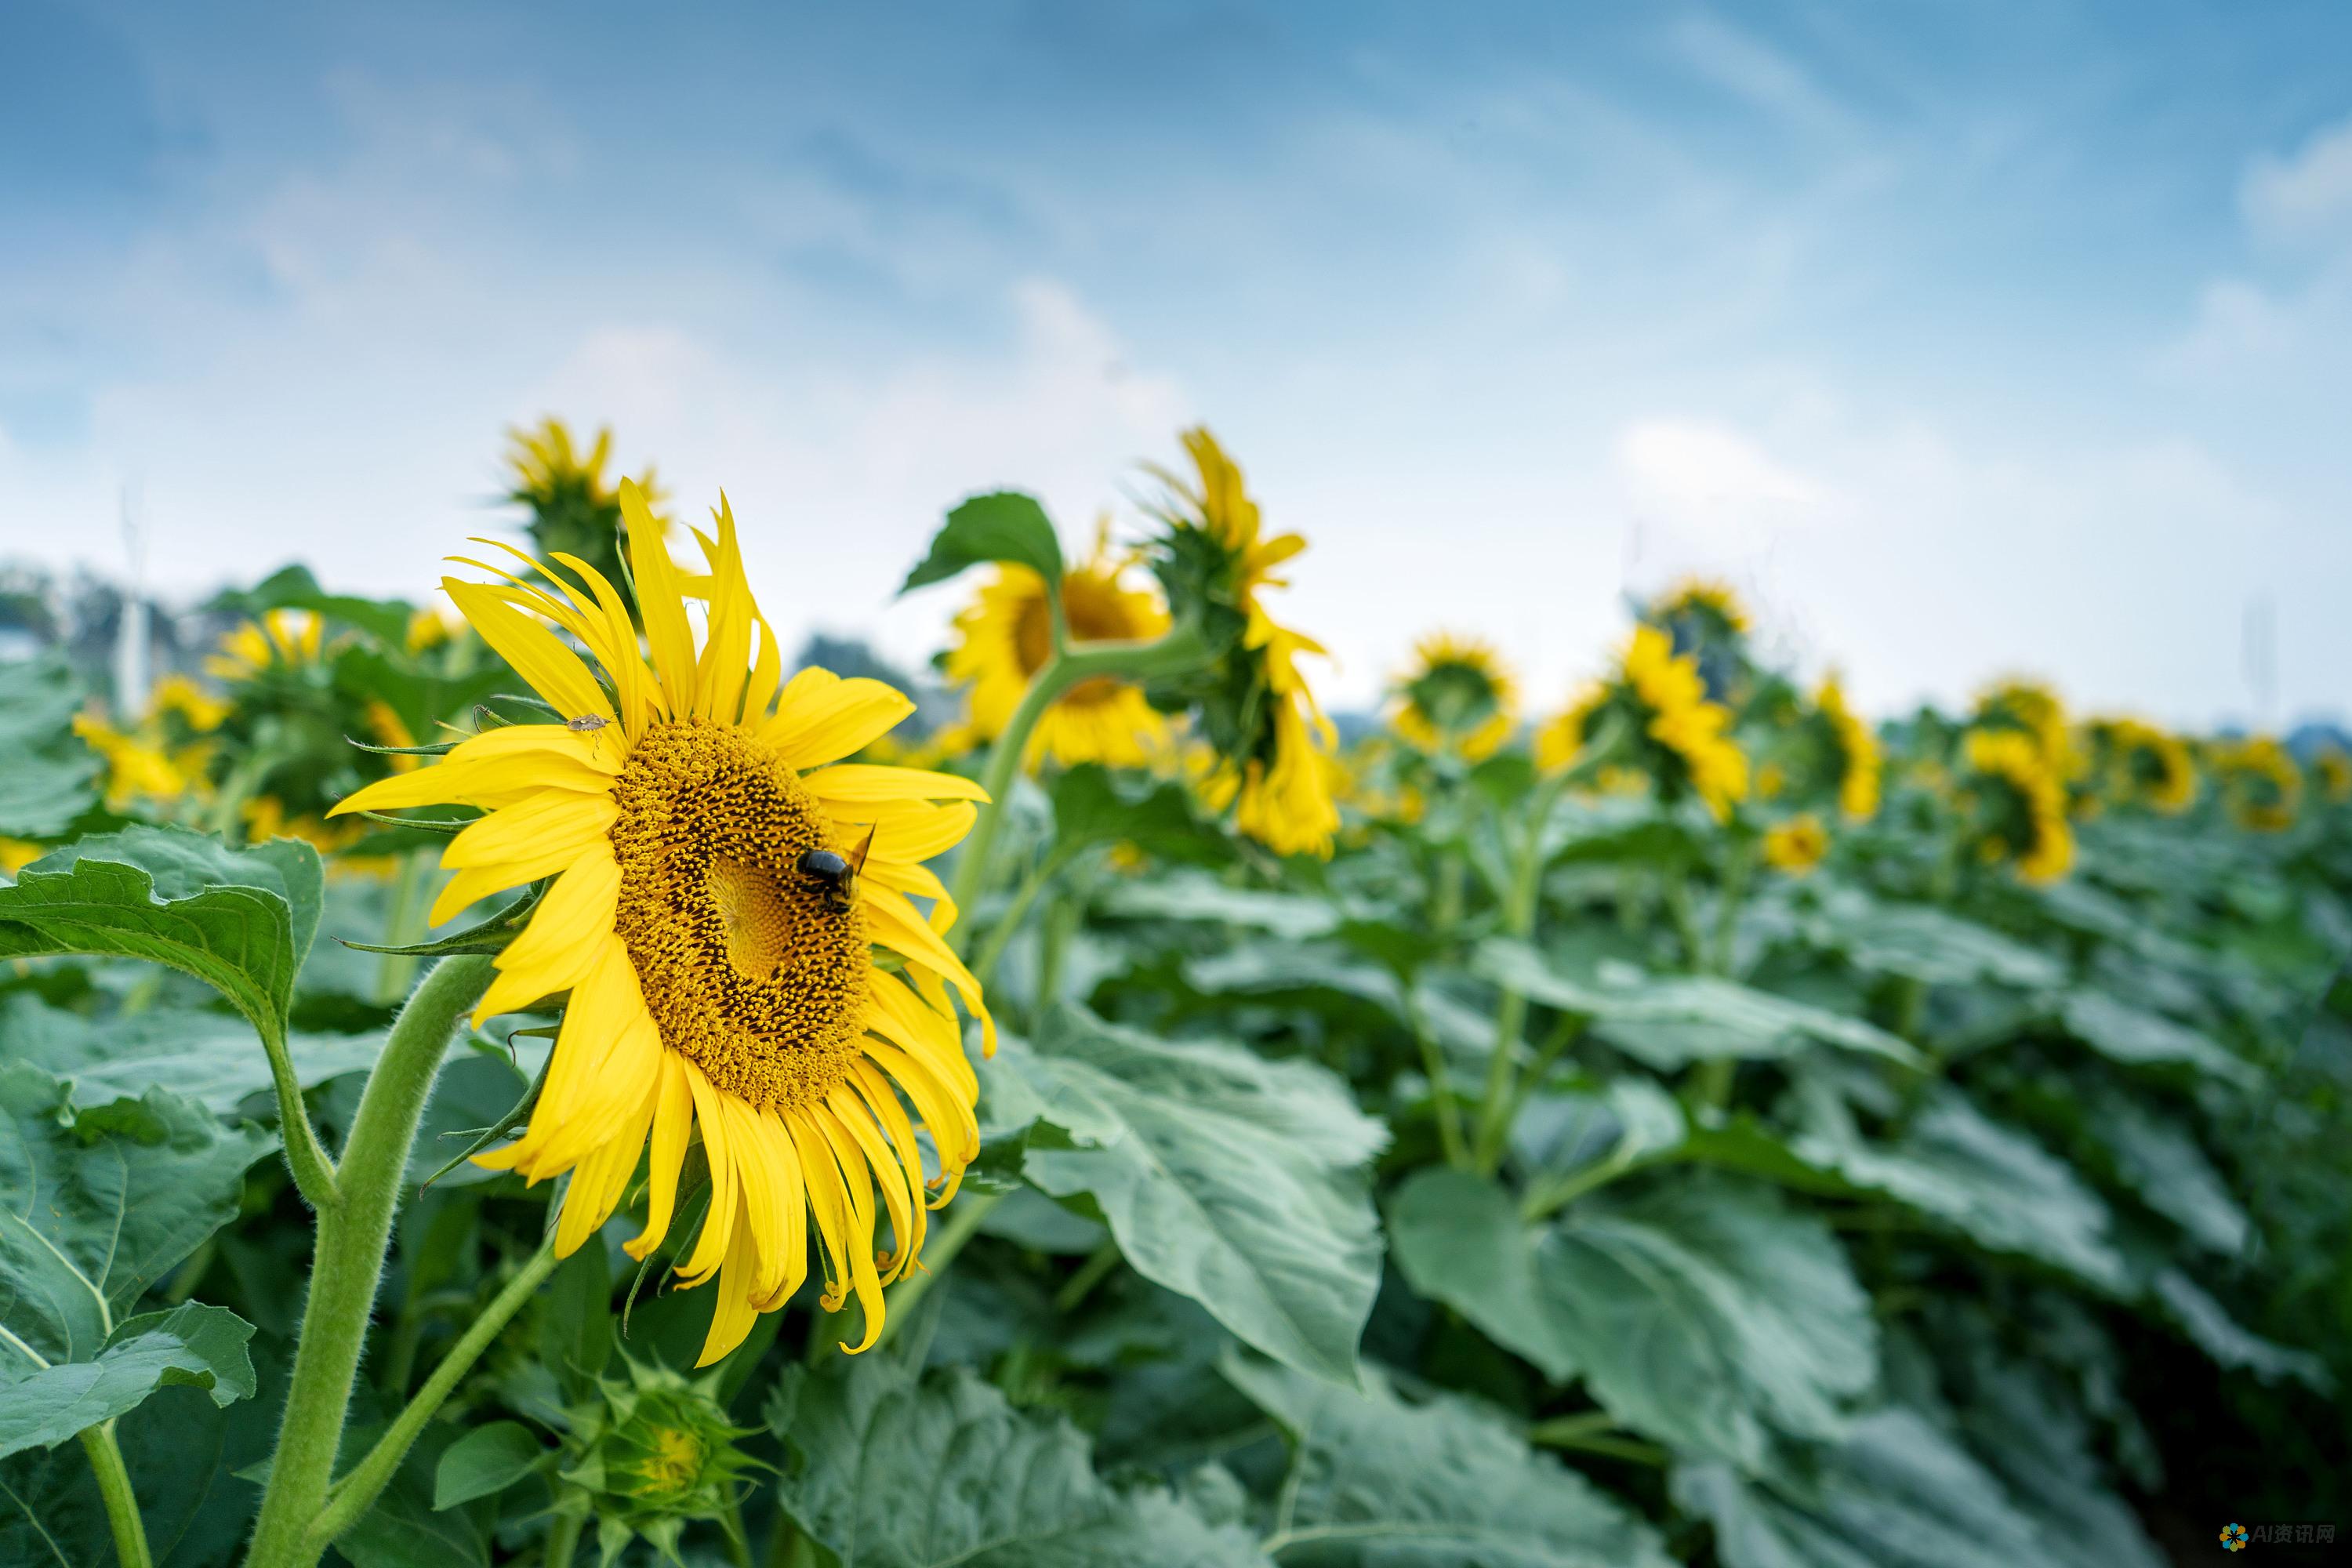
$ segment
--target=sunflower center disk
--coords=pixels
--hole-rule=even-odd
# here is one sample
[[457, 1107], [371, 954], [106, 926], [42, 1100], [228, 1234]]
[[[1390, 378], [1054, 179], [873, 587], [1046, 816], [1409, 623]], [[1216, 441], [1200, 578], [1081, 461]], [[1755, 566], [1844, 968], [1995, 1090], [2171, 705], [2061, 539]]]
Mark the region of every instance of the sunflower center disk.
[[862, 908], [835, 909], [829, 887], [799, 868], [810, 849], [848, 850], [791, 769], [739, 729], [696, 721], [653, 727], [637, 742], [614, 791], [620, 813], [609, 835], [622, 872], [616, 922], [665, 1046], [694, 1062], [718, 1089], [760, 1107], [796, 1108], [820, 1099], [845, 1079], [858, 1055], [872, 971]]

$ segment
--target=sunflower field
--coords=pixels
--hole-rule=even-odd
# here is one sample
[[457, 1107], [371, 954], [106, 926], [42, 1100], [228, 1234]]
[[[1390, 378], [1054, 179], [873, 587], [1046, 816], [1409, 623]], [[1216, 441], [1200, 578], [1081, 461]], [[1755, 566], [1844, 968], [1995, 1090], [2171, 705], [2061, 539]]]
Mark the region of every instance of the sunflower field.
[[296, 566], [213, 601], [206, 643], [129, 704], [58, 637], [0, 674], [0, 1564], [394, 1568], [659, 1563], [748, 1568], [2142, 1568], [2261, 1542], [2320, 1562], [2352, 1524], [2352, 759], [2328, 746], [2082, 715], [2027, 678], [1885, 723], [1762, 658], [1738, 594], [1697, 580], [1639, 603], [1577, 689], [1528, 689], [1471, 627], [1430, 631], [1377, 716], [1325, 711], [1322, 651], [1285, 607], [1315, 553], [1262, 517], [1239, 466], [1205, 430], [1140, 478], [1150, 502], [1077, 548], [1022, 493], [956, 504], [905, 581], [963, 594], [932, 671], [893, 676], [854, 644], [814, 659], [765, 619], [739, 540], [791, 520], [677, 513], [649, 475], [609, 479], [610, 448], [551, 422], [513, 440], [514, 544], [460, 542], [433, 605], [333, 595]]

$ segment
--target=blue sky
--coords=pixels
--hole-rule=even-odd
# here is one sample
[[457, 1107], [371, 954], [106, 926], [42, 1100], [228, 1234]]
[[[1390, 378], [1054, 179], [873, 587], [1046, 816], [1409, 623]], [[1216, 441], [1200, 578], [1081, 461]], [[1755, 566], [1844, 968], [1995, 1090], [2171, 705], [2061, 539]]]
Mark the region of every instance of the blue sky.
[[[138, 485], [153, 584], [189, 593], [300, 556], [337, 586], [418, 593], [461, 535], [497, 526], [499, 431], [545, 412], [615, 426], [625, 459], [653, 458], [686, 506], [730, 491], [769, 608], [789, 625], [870, 633], [904, 658], [936, 647], [953, 593], [889, 598], [942, 510], [968, 491], [1012, 484], [1041, 492], [1074, 539], [1201, 418], [1243, 459], [1274, 523], [1309, 535], [1289, 607], [1338, 657], [1327, 686], [1345, 704], [1370, 700], [1427, 628], [1492, 636], [1549, 705], [1622, 628], [1621, 596], [1701, 569], [1748, 589], [1773, 645], [1812, 669], [1836, 662], [1874, 708], [1958, 696], [2009, 668], [2050, 674], [2080, 701], [2195, 722], [2352, 711], [2352, 12], [2335, 5], [1299, 5], [989, 4], [837, 7], [68, 5], [17, 0], [0, 13], [0, 56], [19, 63], [0, 109], [0, 552], [120, 570], [116, 493]], [[2276, 690], [2249, 681], [2243, 632], [2250, 604], [2276, 625]]]

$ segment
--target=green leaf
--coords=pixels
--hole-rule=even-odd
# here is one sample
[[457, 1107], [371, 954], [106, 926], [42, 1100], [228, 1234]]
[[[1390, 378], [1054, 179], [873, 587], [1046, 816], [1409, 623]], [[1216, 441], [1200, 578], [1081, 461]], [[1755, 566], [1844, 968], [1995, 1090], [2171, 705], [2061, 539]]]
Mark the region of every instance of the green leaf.
[[1244, 1341], [1307, 1373], [1348, 1383], [1356, 1376], [1356, 1348], [1379, 1284], [1381, 1242], [1360, 1169], [1385, 1143], [1384, 1128], [1358, 1110], [1344, 1085], [1323, 1068], [1300, 1062], [1270, 1062], [1230, 1045], [1202, 1041], [1168, 1044], [1113, 1026], [1074, 1006], [1050, 1012], [1033, 1051], [1008, 1045], [999, 1055], [1029, 1080], [1049, 1131], [1031, 1136], [1022, 1170], [1032, 1185], [1108, 1224], [1128, 1262], [1147, 1279], [1197, 1300]]
[[535, 1470], [549, 1452], [530, 1429], [515, 1421], [499, 1421], [470, 1430], [443, 1451], [435, 1468], [433, 1508], [436, 1512], [505, 1490]]
[[1104, 891], [1095, 907], [1104, 914], [1129, 919], [1212, 921], [1302, 942], [1337, 931], [1343, 916], [1329, 901], [1299, 894], [1234, 888], [1202, 871], [1186, 871], [1160, 878], [1122, 882]]
[[247, 1347], [254, 1328], [226, 1309], [185, 1302], [166, 1311], [140, 1315], [119, 1323], [93, 1358], [38, 1366], [32, 1363], [21, 1346], [5, 1343], [5, 1331], [0, 1331], [0, 1458], [32, 1447], [55, 1447], [90, 1426], [123, 1415], [164, 1385], [184, 1384], [203, 1389], [223, 1406], [255, 1392], [255, 1373]]
[[2135, 1007], [2102, 992], [2080, 988], [2066, 996], [2060, 1016], [2066, 1031], [2112, 1060], [2128, 1067], [2182, 1064], [2245, 1089], [2260, 1083], [2261, 1076], [2253, 1067], [2202, 1034], [2153, 1012]]
[[1161, 783], [1135, 796], [1122, 791], [1110, 773], [1099, 763], [1087, 763], [1065, 770], [1051, 786], [1056, 844], [1066, 851], [1093, 844], [1128, 842], [1149, 854], [1170, 857], [1195, 854], [1203, 845], [1217, 842], [1195, 818], [1188, 792], [1178, 783]]
[[990, 562], [1007, 563], [1029, 568], [1057, 588], [1066, 571], [1055, 531], [1040, 503], [1025, 493], [1004, 491], [976, 496], [953, 509], [933, 540], [927, 558], [910, 572], [900, 590], [902, 594], [953, 577], [971, 566]]
[[1844, 1443], [1827, 1457], [1811, 1484], [1751, 1482], [1724, 1464], [1677, 1466], [1671, 1481], [1675, 1505], [1713, 1521], [1717, 1553], [1727, 1568], [2014, 1568], [2045, 1560], [2044, 1542], [2033, 1524], [2012, 1505], [1999, 1484], [1956, 1442], [1913, 1411], [1888, 1408], [1858, 1420]]
[[1681, 1102], [1655, 1080], [1637, 1074], [1612, 1079], [1599, 1093], [1542, 1093], [1530, 1097], [1512, 1128], [1512, 1146], [1523, 1166], [1557, 1176], [1589, 1177], [1624, 1172], [1682, 1147], [1690, 1131]]
[[272, 608], [296, 608], [312, 611], [324, 618], [357, 627], [387, 647], [404, 649], [413, 606], [400, 600], [377, 600], [324, 592], [308, 569], [299, 564], [286, 566], [251, 589], [220, 595], [215, 605], [256, 616]]
[[1665, 1568], [1670, 1563], [1655, 1532], [1621, 1504], [1551, 1458], [1538, 1454], [1493, 1415], [1466, 1399], [1444, 1395], [1417, 1406], [1404, 1404], [1373, 1373], [1361, 1394], [1314, 1381], [1262, 1360], [1229, 1353], [1221, 1369], [1282, 1427], [1293, 1448], [1292, 1468], [1266, 1548], [1286, 1564], [1362, 1565], [1366, 1568]]
[[2168, 1268], [2158, 1273], [2150, 1287], [2157, 1301], [2194, 1343], [2225, 1369], [2250, 1371], [2265, 1382], [2291, 1377], [2324, 1393], [2334, 1384], [2324, 1361], [2309, 1352], [2281, 1345], [2249, 1331], [2234, 1321], [2218, 1300], [2177, 1268]]
[[[457, 1440], [447, 1427], [428, 1426], [369, 1511], [334, 1542], [334, 1548], [358, 1568], [486, 1568], [490, 1557], [486, 1506], [436, 1508], [436, 1480], [442, 1454]], [[362, 1452], [373, 1435], [361, 1434], [358, 1447]]]
[[[256, 1047], [251, 1026], [236, 1016], [173, 1006], [98, 1017], [47, 1005], [30, 993], [0, 998], [0, 1054], [37, 1066], [68, 1081], [70, 1102], [78, 1106], [102, 1104], [156, 1088], [201, 1102], [221, 1116], [233, 1116], [247, 1098], [272, 1087], [267, 1056]], [[305, 1089], [372, 1067], [383, 1047], [383, 1035], [375, 1032], [352, 1035], [298, 1033], [288, 1045], [298, 1079]]]
[[145, 1289], [235, 1215], [245, 1172], [272, 1146], [268, 1135], [250, 1123], [228, 1129], [206, 1108], [162, 1090], [77, 1114], [66, 1108], [64, 1086], [37, 1068], [0, 1063], [0, 1330], [16, 1351], [53, 1364], [95, 1360]]
[[1811, 928], [1820, 944], [1841, 952], [1858, 968], [1941, 985], [1987, 982], [2032, 990], [2055, 988], [2066, 981], [2065, 970], [2059, 963], [1992, 930], [1931, 906], [1878, 901], [1853, 888], [1825, 890]]
[[1581, 1365], [1576, 1336], [1559, 1322], [1547, 1299], [1538, 1255], [1549, 1229], [1528, 1226], [1509, 1193], [1494, 1181], [1455, 1168], [1430, 1167], [1413, 1173], [1391, 1199], [1388, 1211], [1390, 1242], [1399, 1270], [1420, 1296], [1454, 1308], [1496, 1342], [1533, 1363], [1556, 1383], [1571, 1378]]
[[843, 1568], [1091, 1568], [1109, 1563], [1134, 1568], [1267, 1568], [1267, 1560], [1240, 1530], [1211, 1526], [1165, 1490], [1115, 1488], [1095, 1473], [1087, 1438], [1062, 1415], [1014, 1409], [999, 1391], [961, 1368], [942, 1369], [919, 1380], [906, 1364], [879, 1355], [829, 1359], [818, 1373], [791, 1367], [767, 1407], [770, 1426], [800, 1457], [800, 1466], [775, 1482], [784, 1511]]
[[1879, 1192], [1954, 1226], [1988, 1250], [2031, 1257], [2113, 1291], [2126, 1289], [2129, 1277], [2112, 1241], [2107, 1208], [2065, 1163], [2022, 1132], [1988, 1119], [1958, 1090], [1941, 1087], [1927, 1097], [1903, 1133], [1890, 1144], [1867, 1140], [1841, 1106], [1822, 1096], [1811, 1099], [1806, 1131], [1788, 1143], [1796, 1158], [1863, 1188]]
[[138, 958], [175, 967], [212, 984], [255, 1025], [282, 1035], [287, 1029], [294, 979], [316, 933], [323, 879], [317, 852], [308, 844], [287, 839], [240, 851], [185, 829], [138, 826], [120, 833], [86, 837], [23, 868], [14, 887], [0, 887], [0, 956], [75, 953]]
[[71, 721], [82, 700], [80, 687], [62, 656], [53, 654], [30, 661], [0, 664], [0, 836], [46, 837], [58, 835], [95, 803], [99, 758], [71, 731]]
[[2149, 1109], [2132, 1097], [2111, 1090], [2096, 1095], [2086, 1108], [2085, 1127], [2111, 1158], [2116, 1173], [2150, 1208], [2179, 1225], [2196, 1244], [2225, 1257], [2237, 1258], [2246, 1250], [2252, 1231], [2250, 1220], [2182, 1121]]
[[1391, 1206], [1391, 1237], [1400, 1268], [1420, 1295], [1454, 1308], [1497, 1343], [1528, 1359], [1557, 1382], [1581, 1374], [1595, 1396], [1623, 1426], [1689, 1450], [1723, 1455], [1752, 1468], [1765, 1462], [1771, 1433], [1822, 1438], [1840, 1431], [1840, 1404], [1869, 1387], [1876, 1363], [1876, 1340], [1866, 1300], [1835, 1241], [1817, 1221], [1782, 1206], [1767, 1192], [1710, 1180], [1680, 1183], [1628, 1203], [1590, 1202], [1551, 1226], [1528, 1226], [1500, 1186], [1461, 1172], [1427, 1170], [1407, 1182]]
[[1472, 955], [1472, 972], [1547, 1005], [1591, 1017], [1594, 1035], [1660, 1071], [1670, 1071], [1697, 1060], [1726, 1057], [1748, 1059], [1783, 1059], [1822, 1045], [1874, 1055], [1911, 1066], [1922, 1064], [1916, 1050], [1902, 1039], [1857, 1018], [1805, 1004], [1715, 976], [1651, 975], [1621, 962], [1603, 962], [1584, 978], [1563, 973], [1534, 947], [1515, 940], [1496, 938], [1481, 942]]

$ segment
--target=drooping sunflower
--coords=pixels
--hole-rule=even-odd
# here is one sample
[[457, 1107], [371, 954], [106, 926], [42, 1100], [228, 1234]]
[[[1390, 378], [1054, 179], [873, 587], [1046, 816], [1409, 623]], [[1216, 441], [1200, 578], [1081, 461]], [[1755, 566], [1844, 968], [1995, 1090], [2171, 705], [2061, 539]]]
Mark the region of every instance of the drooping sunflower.
[[2074, 741], [2063, 703], [2054, 689], [2042, 682], [2012, 676], [1992, 683], [1979, 695], [1971, 722], [1976, 728], [2020, 731], [2030, 737], [2051, 771], [2062, 784], [2073, 782], [2084, 770], [2084, 761]]
[[1491, 755], [1508, 740], [1517, 722], [1517, 693], [1515, 679], [1492, 646], [1484, 640], [1440, 632], [1423, 637], [1415, 645], [1415, 665], [1398, 683], [1391, 725], [1399, 736], [1425, 752], [1453, 750], [1467, 762], [1478, 762]]
[[1804, 812], [1772, 826], [1765, 833], [1761, 848], [1767, 863], [1789, 875], [1803, 877], [1816, 868], [1825, 857], [1829, 847], [1828, 833], [1818, 815]]
[[2243, 828], [2261, 833], [2283, 832], [2293, 826], [2298, 816], [2304, 786], [2301, 770], [2284, 746], [2273, 737], [2258, 736], [2222, 742], [2213, 749], [2212, 762], [2230, 816]]
[[2105, 760], [2104, 777], [2106, 792], [2117, 799], [2137, 803], [2165, 816], [2178, 816], [2194, 804], [2198, 792], [2197, 770], [2188, 743], [2178, 736], [2142, 721], [2126, 717], [2096, 721], [2089, 727], [2094, 743]]
[[228, 714], [229, 705], [184, 674], [174, 672], [157, 681], [149, 696], [149, 716], [160, 722], [176, 721], [191, 736], [209, 733], [219, 728]]
[[[976, 1089], [950, 990], [994, 1037], [979, 985], [940, 937], [957, 913], [926, 861], [961, 840], [974, 821], [978, 785], [948, 773], [840, 763], [908, 716], [914, 704], [884, 683], [808, 668], [784, 679], [782, 647], [753, 601], [724, 500], [701, 543], [709, 569], [700, 647], [686, 610], [689, 591], [641, 493], [620, 487], [636, 602], [651, 658], [641, 657], [630, 605], [607, 577], [573, 558], [519, 561], [537, 580], [484, 566], [502, 582], [443, 582], [472, 627], [550, 704], [559, 721], [484, 731], [429, 765], [364, 788], [337, 811], [461, 803], [487, 813], [452, 839], [442, 863], [457, 872], [431, 910], [436, 923], [491, 893], [552, 878], [526, 930], [501, 954], [476, 1020], [569, 992], [544, 1086], [521, 1140], [477, 1159], [538, 1182], [571, 1171], [556, 1246], [568, 1256], [610, 1217], [649, 1142], [649, 1215], [627, 1251], [642, 1259], [669, 1233], [689, 1135], [698, 1128], [711, 1183], [707, 1215], [677, 1274], [687, 1287], [719, 1280], [702, 1364], [724, 1355], [806, 1279], [811, 1231], [824, 1252], [826, 1309], [857, 1297], [866, 1348], [883, 1326], [883, 1288], [917, 1262], [927, 1208], [946, 1203], [977, 1151]], [[928, 1129], [939, 1168], [928, 1184], [916, 1119]], [[892, 1247], [877, 1257], [877, 1225], [887, 1216]], [[594, 669], [557, 632], [589, 650]]]
[[1696, 794], [1719, 821], [1727, 819], [1733, 805], [1749, 793], [1749, 771], [1746, 755], [1727, 733], [1732, 715], [1723, 705], [1707, 700], [1694, 655], [1675, 655], [1666, 632], [1647, 624], [1636, 626], [1616, 674], [1593, 684], [1569, 708], [1537, 734], [1537, 765], [1549, 773], [1575, 762], [1602, 714], [1613, 709], [1629, 716], [1639, 732], [1643, 764], [1667, 799]]
[[1725, 633], [1744, 634], [1749, 627], [1749, 618], [1735, 589], [1723, 581], [1693, 575], [1682, 579], [1656, 600], [1652, 615], [1658, 622], [1670, 624], [1678, 620], [1711, 621]]
[[[992, 740], [1004, 730], [1034, 677], [1051, 657], [1051, 614], [1043, 577], [1028, 567], [1005, 563], [954, 623], [961, 638], [943, 666], [950, 679], [969, 684], [970, 725], [976, 738]], [[1137, 684], [1100, 676], [1072, 687], [1042, 716], [1032, 733], [1026, 763], [1033, 767], [1045, 756], [1064, 765], [1093, 761], [1115, 766], [1142, 766], [1168, 743], [1168, 725]], [[1150, 641], [1168, 630], [1169, 618], [1153, 594], [1123, 582], [1127, 563], [1111, 554], [1107, 519], [1098, 529], [1092, 554], [1066, 571], [1060, 586], [1065, 620], [1071, 642]]]
[[[568, 554], [582, 559], [613, 580], [621, 577], [621, 536], [624, 524], [618, 491], [604, 475], [614, 447], [611, 429], [601, 426], [584, 451], [562, 419], [548, 416], [534, 429], [509, 428], [507, 461], [510, 487], [505, 499], [530, 510], [529, 532], [540, 558], [555, 560]], [[642, 501], [667, 531], [671, 522], [661, 510], [665, 500], [649, 465], [635, 481]]]
[[290, 667], [316, 662], [321, 652], [323, 627], [319, 617], [304, 610], [274, 609], [229, 631], [222, 638], [217, 651], [205, 658], [205, 672], [226, 683], [252, 679], [273, 667]]
[[1969, 730], [1963, 743], [1963, 757], [1973, 776], [1966, 796], [1984, 814], [1978, 842], [1979, 855], [1989, 862], [2011, 861], [2022, 879], [2034, 883], [2056, 882], [2071, 869], [2074, 852], [2074, 835], [2067, 821], [2067, 791], [2032, 736], [2019, 730]]
[[1816, 696], [1816, 706], [1828, 725], [1839, 757], [1838, 795], [1841, 813], [1851, 822], [1865, 821], [1875, 814], [1881, 800], [1882, 758], [1878, 739], [1868, 723], [1853, 711], [1846, 700], [1839, 677], [1833, 673], [1824, 679]]
[[1217, 765], [1200, 784], [1202, 798], [1214, 810], [1234, 809], [1236, 827], [1281, 854], [1329, 855], [1341, 820], [1333, 795], [1337, 731], [1323, 712], [1297, 661], [1302, 655], [1324, 655], [1321, 644], [1274, 620], [1265, 603], [1265, 591], [1288, 585], [1273, 569], [1306, 548], [1300, 535], [1265, 536], [1258, 505], [1248, 494], [1240, 470], [1204, 427], [1181, 436], [1197, 472], [1197, 481], [1153, 468], [1170, 498], [1157, 512], [1169, 530], [1156, 543], [1157, 569], [1173, 598], [1181, 588], [1203, 621], [1223, 621], [1227, 647], [1215, 667], [1189, 690]]
[[167, 804], [200, 789], [201, 773], [194, 773], [175, 762], [158, 735], [138, 730], [127, 731], [117, 728], [100, 713], [88, 711], [75, 715], [71, 722], [73, 732], [93, 750], [105, 764], [104, 796], [108, 810], [121, 814], [142, 802]]
[[2322, 742], [2312, 762], [2324, 793], [2331, 803], [2340, 805], [2352, 801], [2352, 755], [2333, 742]]

